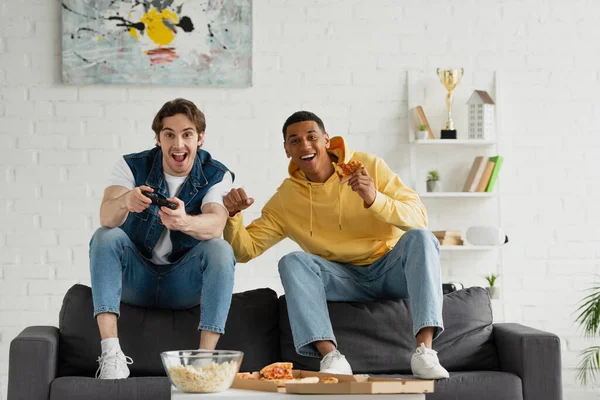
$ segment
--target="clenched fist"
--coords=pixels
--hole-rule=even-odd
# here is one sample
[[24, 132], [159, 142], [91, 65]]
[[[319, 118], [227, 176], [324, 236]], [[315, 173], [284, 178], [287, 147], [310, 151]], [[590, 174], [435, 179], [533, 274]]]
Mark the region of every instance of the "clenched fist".
[[229, 213], [229, 216], [232, 217], [239, 212], [246, 209], [255, 202], [253, 198], [249, 198], [245, 192], [242, 188], [237, 189], [233, 188], [223, 199], [223, 202]]
[[150, 187], [146, 186], [139, 186], [141, 187], [136, 187], [127, 192], [125, 196], [125, 205], [128, 211], [131, 212], [139, 213], [143, 211], [149, 207], [153, 203], [149, 198], [142, 194], [142, 191], [147, 191], [151, 192], [155, 191]]

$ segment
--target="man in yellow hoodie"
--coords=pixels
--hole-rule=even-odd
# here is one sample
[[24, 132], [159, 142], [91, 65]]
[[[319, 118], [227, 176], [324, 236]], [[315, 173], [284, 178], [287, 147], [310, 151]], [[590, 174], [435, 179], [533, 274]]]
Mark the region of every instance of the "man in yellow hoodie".
[[[286, 237], [295, 241], [305, 251], [289, 253], [279, 261], [279, 270], [286, 297], [295, 347], [298, 354], [322, 358], [320, 372], [351, 374], [352, 370], [347, 360], [337, 349], [337, 344], [328, 314], [327, 301], [370, 301], [383, 298], [410, 298], [416, 349], [411, 359], [413, 375], [426, 379], [448, 378], [448, 372], [440, 365], [436, 352], [431, 349], [433, 339], [443, 331], [442, 312], [442, 295], [438, 240], [427, 229], [426, 211], [417, 194], [405, 186], [397, 175], [377, 156], [348, 149], [341, 137], [330, 138], [321, 119], [313, 113], [300, 110], [289, 117], [282, 127], [286, 156], [290, 159], [289, 174], [262, 210], [261, 216], [245, 228], [241, 212], [255, 202], [241, 189], [233, 189], [223, 199], [230, 216], [224, 231], [224, 238], [231, 244], [238, 262], [246, 262], [256, 257]], [[365, 166], [357, 171], [347, 184], [340, 184], [332, 162], [360, 161]]]

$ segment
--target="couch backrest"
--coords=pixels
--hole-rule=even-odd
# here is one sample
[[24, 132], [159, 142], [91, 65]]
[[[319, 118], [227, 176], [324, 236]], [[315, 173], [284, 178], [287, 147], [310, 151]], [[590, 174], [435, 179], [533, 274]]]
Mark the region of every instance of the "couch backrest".
[[[340, 351], [345, 355], [356, 373], [410, 373], [410, 359], [415, 349], [415, 341], [412, 331], [410, 304], [408, 300], [382, 300], [365, 303], [329, 303], [329, 313]], [[492, 312], [488, 293], [482, 288], [474, 287], [444, 295], [443, 317], [445, 330], [433, 344], [442, 365], [451, 371], [470, 370], [498, 370], [498, 359], [492, 335]], [[284, 360], [293, 362], [296, 369], [319, 370], [319, 359], [299, 356], [294, 348], [285, 299], [282, 295], [280, 302], [281, 354]]]
[[[188, 310], [167, 310], [139, 308], [122, 303], [120, 307], [121, 315], [118, 321], [120, 343], [124, 352], [135, 361], [130, 367], [132, 376], [165, 375], [159, 353], [168, 350], [197, 349], [199, 344], [198, 324], [200, 316], [199, 307], [195, 307]], [[280, 359], [279, 347], [278, 302], [276, 293], [270, 289], [257, 289], [233, 295], [231, 307], [224, 334], [218, 345], [218, 349], [239, 350], [244, 352], [242, 371], [254, 371]], [[73, 285], [65, 295], [60, 313], [59, 376], [94, 376], [98, 365], [96, 361], [100, 354], [100, 338], [97, 325], [93, 315], [92, 293], [89, 287], [81, 285]]]

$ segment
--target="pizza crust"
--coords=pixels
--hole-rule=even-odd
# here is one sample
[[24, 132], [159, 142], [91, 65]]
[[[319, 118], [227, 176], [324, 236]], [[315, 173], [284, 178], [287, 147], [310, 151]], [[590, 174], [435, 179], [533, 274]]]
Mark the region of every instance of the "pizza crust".
[[334, 170], [339, 179], [339, 183], [342, 184], [348, 182], [352, 177], [355, 172], [359, 169], [363, 167], [362, 162], [353, 160], [348, 163], [332, 163], [334, 167]]

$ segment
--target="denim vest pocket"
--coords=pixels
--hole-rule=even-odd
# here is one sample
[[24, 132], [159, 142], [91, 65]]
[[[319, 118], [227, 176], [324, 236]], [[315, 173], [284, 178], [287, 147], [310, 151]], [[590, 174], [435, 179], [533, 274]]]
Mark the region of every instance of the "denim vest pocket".
[[140, 213], [133, 213], [134, 216], [142, 220], [143, 221], [147, 221], [150, 213], [146, 210], [145, 210]]

